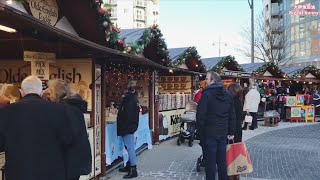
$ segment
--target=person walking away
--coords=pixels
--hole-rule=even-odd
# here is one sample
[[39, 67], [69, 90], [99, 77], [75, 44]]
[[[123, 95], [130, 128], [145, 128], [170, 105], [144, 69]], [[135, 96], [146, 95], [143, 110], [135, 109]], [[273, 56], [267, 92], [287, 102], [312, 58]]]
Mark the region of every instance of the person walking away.
[[66, 180], [65, 162], [63, 154], [65, 150], [72, 142], [72, 134], [69, 130], [68, 118], [64, 106], [43, 100], [40, 95], [42, 94], [42, 83], [40, 79], [35, 76], [29, 76], [22, 81], [21, 90], [22, 99], [16, 103], [8, 105], [0, 110], [0, 150], [5, 152], [5, 159], [6, 163], [5, 168], [5, 176], [7, 180]]
[[196, 115], [197, 123], [200, 139], [200, 141], [204, 154], [206, 177], [207, 180], [215, 180], [216, 170], [216, 165], [218, 168], [218, 172], [219, 180], [227, 180], [226, 151], [227, 139], [233, 139], [235, 130], [235, 123], [236, 119], [235, 114], [233, 100], [232, 96], [226, 91], [223, 88], [221, 77], [217, 73], [209, 71], [206, 77], [207, 88], [204, 90], [198, 106]]
[[[254, 130], [254, 129], [258, 128], [257, 119], [257, 114], [259, 106], [260, 100], [260, 93], [256, 90], [256, 86], [254, 84], [250, 84], [249, 91], [246, 95], [245, 98], [244, 107], [244, 111], [249, 112], [252, 117], [252, 124], [249, 128], [250, 130]], [[247, 130], [248, 123], [246, 121], [244, 124], [243, 130]]]
[[[230, 94], [232, 95], [234, 103], [235, 114], [236, 118], [235, 128], [234, 139], [234, 143], [237, 143], [242, 142], [242, 130], [243, 112], [243, 90], [241, 86], [237, 83], [233, 83], [229, 85], [227, 89]], [[241, 176], [237, 175], [235, 176], [230, 176], [229, 179], [239, 180]]]
[[67, 174], [67, 180], [79, 180], [81, 175], [87, 175], [91, 173], [92, 169], [92, 158], [90, 144], [87, 132], [83, 113], [87, 112], [87, 102], [82, 100], [81, 96], [72, 92], [68, 84], [65, 81], [58, 79], [48, 81], [48, 90], [47, 88], [48, 95], [48, 99], [53, 102], [65, 104], [68, 114], [71, 128], [70, 130], [73, 134], [73, 145], [68, 148], [65, 153], [66, 164]]
[[138, 176], [137, 169], [136, 164], [137, 166], [136, 158], [134, 138], [134, 132], [138, 129], [139, 119], [139, 112], [140, 110], [136, 92], [134, 88], [135, 86], [135, 82], [133, 81], [129, 81], [128, 86], [128, 90], [127, 92], [122, 99], [121, 105], [120, 105], [117, 117], [117, 130], [118, 136], [121, 136], [128, 152], [129, 157], [129, 161], [127, 162], [125, 167], [118, 170], [121, 172], [126, 172], [129, 173], [122, 178], [126, 179], [129, 179], [134, 178]]

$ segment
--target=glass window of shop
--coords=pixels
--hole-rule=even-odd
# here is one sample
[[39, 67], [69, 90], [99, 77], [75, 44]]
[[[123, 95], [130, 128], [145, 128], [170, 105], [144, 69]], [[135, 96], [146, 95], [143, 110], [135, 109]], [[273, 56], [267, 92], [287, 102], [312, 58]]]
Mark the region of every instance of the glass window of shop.
[[300, 38], [305, 38], [305, 25], [304, 24], [300, 24], [299, 30], [300, 36]]
[[311, 41], [307, 40], [306, 43], [306, 56], [310, 56], [311, 54]]
[[310, 29], [313, 30], [317, 30], [318, 29], [318, 25], [317, 20], [313, 20], [311, 23]]
[[294, 41], [294, 27], [291, 27], [291, 41]]
[[295, 28], [295, 30], [294, 34], [295, 38], [293, 39], [298, 40], [299, 40], [299, 33], [300, 29], [299, 31], [299, 25], [296, 25]]
[[300, 54], [301, 56], [305, 56], [306, 52], [305, 42], [301, 42], [300, 45]]

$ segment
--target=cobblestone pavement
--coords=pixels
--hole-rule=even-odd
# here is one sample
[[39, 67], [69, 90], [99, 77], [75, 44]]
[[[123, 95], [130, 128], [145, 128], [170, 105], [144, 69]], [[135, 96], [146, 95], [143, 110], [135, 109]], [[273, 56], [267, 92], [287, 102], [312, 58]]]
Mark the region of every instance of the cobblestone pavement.
[[[243, 138], [247, 145], [254, 167], [254, 173], [241, 178], [243, 180], [262, 180], [269, 179], [276, 180], [280, 179], [305, 180], [320, 180], [320, 174], [319, 167], [320, 161], [320, 157], [315, 149], [320, 149], [320, 131], [318, 131], [320, 124], [288, 123], [280, 123], [278, 127], [273, 128], [260, 126], [254, 131], [243, 131]], [[190, 180], [200, 180], [205, 179], [204, 172], [196, 173], [196, 160], [201, 154], [201, 149], [197, 142], [197, 140], [191, 148], [185, 143], [180, 146], [176, 146], [176, 139], [164, 142], [159, 145], [155, 145], [152, 150], [148, 150], [142, 153], [138, 158], [138, 170], [139, 176], [136, 180], [169, 180], [173, 179]], [[105, 179], [118, 180], [124, 175], [115, 170], [109, 174]]]

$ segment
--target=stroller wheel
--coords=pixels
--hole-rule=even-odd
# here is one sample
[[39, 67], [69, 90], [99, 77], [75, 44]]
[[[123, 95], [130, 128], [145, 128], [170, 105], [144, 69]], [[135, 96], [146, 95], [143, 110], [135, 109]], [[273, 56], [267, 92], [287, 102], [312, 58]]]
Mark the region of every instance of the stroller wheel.
[[180, 146], [181, 144], [180, 138], [178, 138], [177, 141], [177, 145]]
[[197, 159], [196, 170], [197, 172], [201, 172], [201, 159], [199, 158]]
[[189, 147], [192, 147], [193, 146], [193, 142], [191, 141], [188, 142]]

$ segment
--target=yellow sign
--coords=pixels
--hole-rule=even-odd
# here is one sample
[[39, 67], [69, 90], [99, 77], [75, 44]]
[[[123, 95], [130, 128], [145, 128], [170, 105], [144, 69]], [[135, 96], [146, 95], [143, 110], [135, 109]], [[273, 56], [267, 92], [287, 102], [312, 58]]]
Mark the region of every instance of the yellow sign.
[[29, 51], [24, 51], [24, 61], [49, 61], [51, 63], [55, 62], [56, 56], [54, 53], [35, 52]]
[[[49, 74], [47, 73], [50, 79], [60, 79], [64, 80], [69, 83], [74, 92], [79, 94], [84, 100], [88, 102], [88, 109], [90, 112], [92, 105], [91, 107], [92, 98], [91, 91], [89, 86], [92, 82], [92, 61], [89, 59], [69, 59], [67, 60], [57, 60], [55, 64], [50, 64], [49, 69]], [[31, 69], [30, 62], [20, 61], [2, 61], [0, 64], [0, 84], [4, 83], [9, 84], [13, 84], [15, 88], [13, 95], [18, 98], [19, 96], [19, 92], [18, 88], [23, 79], [30, 75], [31, 75]], [[42, 64], [38, 66], [43, 66]]]
[[56, 0], [28, 0], [29, 5], [32, 15], [36, 18], [48, 24], [53, 26], [57, 23], [58, 19], [58, 6]]

